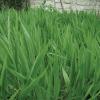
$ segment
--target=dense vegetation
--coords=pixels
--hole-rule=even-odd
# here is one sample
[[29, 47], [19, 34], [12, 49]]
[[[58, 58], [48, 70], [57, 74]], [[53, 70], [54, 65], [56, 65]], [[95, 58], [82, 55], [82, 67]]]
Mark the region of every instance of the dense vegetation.
[[13, 8], [17, 10], [21, 10], [23, 8], [28, 8], [29, 6], [30, 0], [0, 0], [0, 10], [7, 8]]
[[55, 10], [31, 9], [27, 12], [25, 11], [17, 12], [12, 10], [0, 12], [0, 100], [89, 100], [100, 100], [100, 20], [98, 16], [98, 19], [94, 12], [86, 13], [88, 12], [69, 12], [71, 13], [65, 12], [61, 13]]

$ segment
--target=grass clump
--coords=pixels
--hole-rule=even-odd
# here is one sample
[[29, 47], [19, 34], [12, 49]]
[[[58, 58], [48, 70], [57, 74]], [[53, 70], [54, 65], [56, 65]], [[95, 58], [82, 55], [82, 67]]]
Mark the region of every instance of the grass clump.
[[31, 9], [27, 12], [24, 11], [18, 12], [11, 10], [3, 12], [4, 13], [0, 12], [0, 100], [83, 100], [99, 100], [100, 98], [100, 19], [97, 18], [95, 13], [91, 12], [90, 13], [84, 12], [69, 12], [71, 13], [65, 12], [61, 13], [55, 10], [50, 11], [38, 8], [35, 9]]

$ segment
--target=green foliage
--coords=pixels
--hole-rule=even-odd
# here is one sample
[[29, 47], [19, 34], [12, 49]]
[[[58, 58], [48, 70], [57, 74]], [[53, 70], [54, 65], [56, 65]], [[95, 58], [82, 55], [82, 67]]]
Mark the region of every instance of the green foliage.
[[7, 8], [13, 8], [19, 10], [23, 8], [28, 8], [29, 6], [29, 4], [30, 0], [0, 0], [0, 9]]
[[43, 8], [39, 9], [31, 9], [26, 12], [25, 11], [17, 12], [13, 10], [4, 11], [4, 13], [0, 12], [0, 100], [89, 100], [100, 100], [100, 19], [95, 16], [97, 15], [93, 12], [88, 13], [86, 12], [63, 12], [61, 13], [57, 11], [52, 9], [44, 10]]

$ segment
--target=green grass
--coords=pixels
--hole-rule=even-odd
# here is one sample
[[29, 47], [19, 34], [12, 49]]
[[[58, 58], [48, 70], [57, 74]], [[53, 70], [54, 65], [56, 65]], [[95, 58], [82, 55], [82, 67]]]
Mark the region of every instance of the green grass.
[[55, 10], [53, 11], [48, 11], [41, 9], [31, 9], [27, 12], [25, 11], [17, 12], [13, 10], [5, 11], [0, 12], [0, 100], [100, 100], [100, 20], [94, 12], [77, 12], [75, 13], [71, 11], [70, 13], [66, 12], [61, 13]]

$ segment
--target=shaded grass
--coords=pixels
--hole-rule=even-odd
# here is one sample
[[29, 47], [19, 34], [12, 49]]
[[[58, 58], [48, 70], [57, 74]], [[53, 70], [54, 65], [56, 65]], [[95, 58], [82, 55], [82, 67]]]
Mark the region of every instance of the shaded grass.
[[75, 12], [77, 13], [71, 11], [70, 13], [66, 12], [61, 13], [55, 10], [51, 11], [35, 8], [37, 9], [31, 9], [27, 12], [24, 11], [18, 12], [11, 10], [3, 12], [0, 12], [0, 99], [3, 100], [61, 100], [84, 100], [88, 99], [93, 100], [99, 100], [100, 98], [100, 40], [100, 19], [97, 19], [95, 12], [86, 13], [88, 12]]

